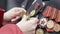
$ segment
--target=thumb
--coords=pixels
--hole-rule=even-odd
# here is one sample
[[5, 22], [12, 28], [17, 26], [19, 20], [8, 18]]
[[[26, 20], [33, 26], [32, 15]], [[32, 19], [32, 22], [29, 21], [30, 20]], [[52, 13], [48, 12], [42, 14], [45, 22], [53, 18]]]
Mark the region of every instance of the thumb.
[[25, 14], [22, 18], [22, 21], [26, 21], [27, 20], [27, 16]]

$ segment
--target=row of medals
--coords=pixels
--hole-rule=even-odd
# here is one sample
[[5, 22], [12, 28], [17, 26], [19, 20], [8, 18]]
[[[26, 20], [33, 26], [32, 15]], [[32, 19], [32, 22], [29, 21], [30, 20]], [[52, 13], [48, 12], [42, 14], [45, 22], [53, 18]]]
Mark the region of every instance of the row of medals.
[[42, 18], [40, 21], [40, 25], [39, 23], [40, 27], [42, 27], [38, 29], [36, 30], [36, 34], [44, 34], [44, 33], [43, 29], [40, 29], [43, 28], [45, 28], [47, 30], [46, 34], [50, 34], [47, 32], [55, 32], [53, 31], [58, 32], [60, 31], [60, 26], [57, 22], [56, 24], [53, 20], [47, 20], [46, 18]]
[[39, 27], [41, 27], [38, 29], [36, 30], [36, 34], [44, 34], [44, 32], [43, 29], [40, 29], [43, 28], [45, 28], [47, 31], [45, 34], [49, 34], [48, 32], [59, 32], [60, 30], [60, 25], [53, 20], [45, 17], [43, 18], [41, 18], [39, 23]]

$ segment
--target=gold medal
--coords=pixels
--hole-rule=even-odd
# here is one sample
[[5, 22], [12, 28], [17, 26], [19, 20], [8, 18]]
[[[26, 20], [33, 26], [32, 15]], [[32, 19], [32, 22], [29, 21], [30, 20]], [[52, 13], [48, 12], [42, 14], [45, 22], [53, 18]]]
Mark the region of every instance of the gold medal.
[[49, 20], [47, 24], [47, 28], [53, 28], [54, 26], [54, 22], [51, 20]]
[[35, 10], [31, 10], [33, 11], [28, 15], [28, 19], [32, 16], [36, 15], [35, 14]]
[[59, 32], [60, 30], [60, 25], [59, 24], [55, 24], [54, 27], [55, 32]]
[[44, 34], [43, 30], [41, 29], [37, 29], [36, 32], [36, 34]]
[[32, 10], [30, 14], [30, 16], [34, 16], [35, 14], [35, 10]]

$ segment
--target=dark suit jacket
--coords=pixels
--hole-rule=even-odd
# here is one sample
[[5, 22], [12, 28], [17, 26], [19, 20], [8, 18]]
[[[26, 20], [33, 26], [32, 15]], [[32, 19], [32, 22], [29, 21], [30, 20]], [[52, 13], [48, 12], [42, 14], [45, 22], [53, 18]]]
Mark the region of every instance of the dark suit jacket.
[[[20, 7], [22, 3], [24, 0], [7, 0], [7, 10], [8, 10], [14, 7]], [[27, 5], [25, 9], [29, 8], [29, 7], [34, 0], [28, 0], [28, 1]]]
[[[20, 7], [22, 2], [25, 0], [0, 0], [0, 8], [4, 8], [6, 10], [10, 9], [16, 6]], [[57, 8], [58, 9], [60, 9], [60, 0], [50, 0], [49, 5], [50, 5]], [[29, 2], [27, 4], [26, 9], [29, 8], [29, 7], [33, 1], [34, 0], [29, 0]]]
[[[6, 10], [8, 10], [14, 7], [20, 7], [22, 3], [24, 0], [0, 0], [0, 8], [2, 8]], [[32, 3], [34, 0], [28, 0], [28, 1], [27, 5], [25, 9], [29, 8], [29, 7]]]

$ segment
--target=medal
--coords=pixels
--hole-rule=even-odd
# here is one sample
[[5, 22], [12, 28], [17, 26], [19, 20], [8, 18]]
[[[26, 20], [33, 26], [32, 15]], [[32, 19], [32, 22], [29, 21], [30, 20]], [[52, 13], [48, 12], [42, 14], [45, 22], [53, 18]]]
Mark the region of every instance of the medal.
[[41, 29], [37, 29], [36, 32], [36, 34], [44, 34], [43, 30]]
[[54, 32], [54, 28], [46, 28], [47, 32]]
[[50, 19], [47, 23], [47, 28], [53, 28], [54, 26], [54, 22], [51, 20]]
[[32, 10], [28, 16], [28, 20], [32, 15], [33, 17], [36, 13], [36, 9], [38, 9], [39, 5], [40, 4], [36, 3], [34, 8], [36, 8]]
[[32, 10], [30, 14], [28, 15], [28, 19], [32, 16], [36, 15], [35, 14], [35, 10]]
[[60, 25], [59, 24], [55, 24], [54, 27], [55, 32], [59, 32], [60, 30]]
[[40, 25], [44, 27], [47, 23], [47, 19], [46, 18], [42, 18], [41, 20], [40, 18]]
[[30, 14], [30, 16], [34, 16], [35, 14], [35, 10], [32, 10]]

